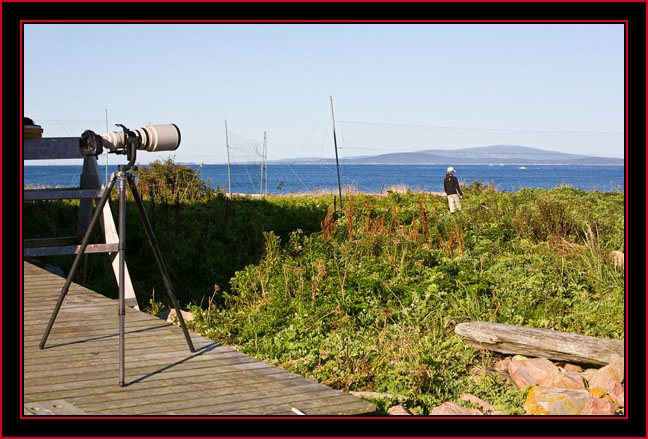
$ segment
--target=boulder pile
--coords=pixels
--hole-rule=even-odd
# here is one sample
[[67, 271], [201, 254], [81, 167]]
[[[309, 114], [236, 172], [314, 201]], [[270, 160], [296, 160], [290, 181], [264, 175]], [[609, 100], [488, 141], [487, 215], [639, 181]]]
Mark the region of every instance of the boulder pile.
[[[585, 415], [608, 416], [622, 414], [625, 406], [624, 379], [624, 357], [615, 356], [609, 364], [598, 369], [584, 369], [578, 365], [562, 362], [555, 363], [545, 358], [530, 358], [520, 355], [507, 357], [497, 363], [496, 368], [512, 385], [521, 390], [528, 389], [527, 398], [523, 406], [528, 415]], [[460, 416], [481, 415], [497, 415], [502, 414], [490, 404], [470, 394], [463, 394], [460, 399], [478, 407], [479, 410], [466, 408], [451, 402], [446, 402], [430, 411], [432, 415]]]
[[583, 369], [575, 365], [561, 363], [555, 364], [544, 358], [537, 358], [531, 359], [514, 357], [499, 366], [507, 368], [510, 378], [519, 389], [530, 387], [524, 407], [528, 414], [539, 415], [613, 415], [622, 413], [625, 406], [624, 377], [624, 358], [616, 356], [608, 365], [598, 369]]

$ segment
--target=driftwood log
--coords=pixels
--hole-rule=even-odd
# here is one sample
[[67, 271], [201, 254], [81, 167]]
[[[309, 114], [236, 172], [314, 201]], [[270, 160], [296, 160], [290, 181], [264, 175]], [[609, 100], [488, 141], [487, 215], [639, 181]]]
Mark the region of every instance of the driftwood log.
[[545, 329], [525, 327], [491, 322], [469, 322], [460, 324], [455, 327], [455, 333], [461, 336], [465, 342], [475, 346], [505, 354], [518, 354], [535, 357], [542, 357], [557, 361], [564, 361], [578, 364], [602, 366], [610, 363], [615, 356], [624, 357], [624, 340], [605, 339]]

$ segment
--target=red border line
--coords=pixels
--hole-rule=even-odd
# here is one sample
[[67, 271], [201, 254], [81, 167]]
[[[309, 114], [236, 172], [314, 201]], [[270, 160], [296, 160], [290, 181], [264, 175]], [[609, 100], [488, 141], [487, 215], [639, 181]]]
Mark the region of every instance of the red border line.
[[[357, 24], [454, 23], [494, 23], [511, 24], [518, 23], [557, 24], [582, 23], [590, 24], [603, 23], [611, 23], [624, 24], [625, 44], [625, 82], [624, 86], [625, 96], [625, 154], [627, 158], [628, 143], [628, 19], [624, 20], [20, 20], [20, 111], [22, 116], [24, 110], [23, 87], [23, 50], [24, 24], [59, 23], [118, 23], [185, 24], [201, 23], [228, 24], [252, 24], [265, 23], [308, 24], [320, 23], [329, 24]], [[297, 417], [291, 416], [117, 416], [23, 416], [23, 348], [20, 353], [21, 378], [20, 382], [21, 396], [20, 419], [169, 419], [292, 419]], [[539, 416], [522, 415], [518, 416], [412, 416], [407, 419], [500, 419], [504, 418], [517, 419], [537, 419]], [[624, 416], [551, 416], [550, 419], [628, 419], [627, 408], [624, 407]], [[376, 416], [366, 417], [344, 416], [305, 416], [301, 418], [320, 419], [394, 419], [394, 416]], [[626, 373], [625, 390], [627, 402], [627, 355], [628, 351], [627, 328], [627, 293], [625, 299], [626, 322], [625, 335], [625, 365]], [[23, 337], [23, 288], [20, 290], [20, 321], [21, 349]], [[625, 165], [625, 208], [627, 214], [627, 159]], [[35, 0], [34, 3], [55, 3], [55, 0]], [[23, 284], [23, 266], [22, 261], [20, 265], [21, 288]], [[252, 3], [271, 3], [271, 0], [251, 0]], [[169, 2], [174, 0], [143, 0], [143, 2]], [[488, 3], [490, 0], [470, 0], [467, 2]], [[646, 0], [629, 0], [630, 3], [646, 3]], [[0, 0], [4, 3], [13, 3], [21, 0]], [[22, 222], [20, 228], [21, 241], [20, 250], [22, 256]], [[20, 140], [22, 145], [23, 138], [21, 118]], [[592, 3], [588, 0], [571, 0], [575, 2]], [[452, 439], [472, 439], [472, 437], [453, 437]], [[540, 2], [557, 2], [553, 0], [536, 0]], [[646, 132], [648, 135], [648, 116], [646, 117]], [[627, 215], [625, 215], [625, 229], [627, 235]], [[499, 0], [505, 2], [520, 2], [515, 0]], [[648, 261], [646, 267], [646, 278], [648, 281]], [[525, 439], [545, 438], [543, 435]], [[20, 212], [22, 220], [23, 210], [21, 201]], [[410, 0], [414, 2], [428, 2], [425, 0]], [[606, 2], [609, 0], [593, 0], [593, 2]], [[235, 2], [249, 2], [244, 0], [231, 0]], [[627, 269], [625, 275], [625, 284], [627, 287]], [[23, 157], [23, 151], [20, 147], [21, 162]], [[627, 254], [627, 236], [626, 236], [625, 250]], [[209, 0], [197, 0], [197, 2], [209, 2]], [[461, 2], [461, 0], [447, 0], [451, 2]], [[73, 2], [84, 2], [81, 0], [69, 0]], [[358, 0], [362, 2], [373, 2], [370, 0]], [[323, 0], [331, 2], [338, 2], [338, 0]], [[390, 0], [378, 0], [378, 2], [386, 2]], [[21, 178], [24, 170], [21, 165]], [[648, 236], [645, 243], [648, 249]], [[0, 206], [0, 225], [2, 210]], [[648, 336], [648, 324], [645, 330]], [[645, 185], [648, 189], [648, 178]], [[648, 33], [645, 41], [648, 43]], [[519, 439], [513, 436], [509, 439]], [[648, 214], [648, 205], [645, 210]], [[645, 373], [648, 377], [648, 368]], [[286, 0], [290, 2], [299, 0]], [[648, 86], [648, 76], [646, 82]], [[646, 164], [648, 168], [648, 158]]]

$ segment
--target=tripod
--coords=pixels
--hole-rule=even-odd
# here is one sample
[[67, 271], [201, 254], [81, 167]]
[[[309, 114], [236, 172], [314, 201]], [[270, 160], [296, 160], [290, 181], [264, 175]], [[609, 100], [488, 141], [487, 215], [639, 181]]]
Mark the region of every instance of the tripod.
[[104, 207], [117, 180], [119, 181], [119, 241], [118, 245], [119, 261], [118, 281], [119, 291], [119, 306], [118, 310], [119, 322], [119, 369], [120, 373], [119, 384], [122, 388], [125, 384], [125, 369], [124, 365], [125, 349], [124, 335], [125, 315], [125, 270], [126, 232], [126, 181], [128, 183], [139, 212], [141, 221], [154, 255], [182, 329], [190, 351], [196, 352], [187, 329], [176, 297], [156, 240], [133, 176], [130, 170], [135, 162], [136, 146], [129, 146], [127, 152], [129, 159], [129, 164], [118, 166], [118, 171], [112, 173], [110, 179], [98, 204], [88, 227], [84, 235], [78, 252], [60, 294], [59, 298], [38, 348], [43, 349], [61, 306], [68, 291], [80, 263], [81, 257], [84, 253], [89, 242], [92, 232], [102, 213]]

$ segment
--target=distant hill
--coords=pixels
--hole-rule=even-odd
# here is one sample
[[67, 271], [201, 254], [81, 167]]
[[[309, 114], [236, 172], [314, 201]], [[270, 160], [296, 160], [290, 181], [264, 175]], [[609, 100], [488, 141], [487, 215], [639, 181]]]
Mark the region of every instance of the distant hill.
[[[491, 145], [493, 146], [475, 147], [451, 150], [435, 149], [412, 152], [383, 154], [374, 156], [366, 156], [344, 157], [344, 164], [432, 164], [436, 165], [457, 164], [514, 164], [525, 165], [529, 164], [542, 165], [624, 165], [624, 159], [569, 154], [528, 147], [512, 145]], [[335, 159], [303, 158], [299, 159], [284, 159], [275, 163], [335, 163]]]

